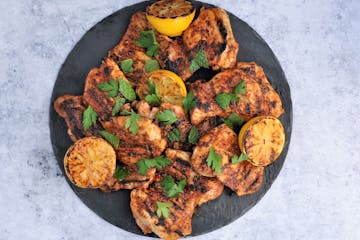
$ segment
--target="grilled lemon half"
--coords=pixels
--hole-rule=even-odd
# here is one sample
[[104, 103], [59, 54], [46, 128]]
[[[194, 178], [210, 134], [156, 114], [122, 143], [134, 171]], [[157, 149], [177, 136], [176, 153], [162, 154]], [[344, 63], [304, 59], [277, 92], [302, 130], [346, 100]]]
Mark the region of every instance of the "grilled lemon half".
[[98, 188], [104, 184], [113, 176], [116, 166], [116, 154], [112, 146], [107, 142], [101, 138], [95, 137], [86, 137], [75, 142], [67, 151], [64, 158], [64, 167], [66, 174], [72, 183], [81, 188]]
[[196, 10], [194, 8], [191, 2], [184, 0], [161, 0], [156, 2], [147, 8], [146, 16], [151, 25], [159, 32], [163, 34], [171, 37], [180, 36], [184, 30], [188, 28], [192, 21], [195, 15]]
[[[148, 78], [148, 82], [154, 83], [156, 91], [156, 93], [160, 98], [162, 100], [160, 101], [182, 106], [182, 101], [183, 97], [186, 97], [187, 93], [186, 87], [183, 81], [180, 76], [171, 71], [165, 70], [160, 69], [149, 73]], [[151, 92], [147, 84], [143, 84], [138, 88], [136, 92], [140, 99], [144, 99]]]
[[284, 129], [281, 123], [277, 118], [270, 116], [260, 116], [252, 119], [245, 124], [241, 129], [239, 135], [239, 146], [242, 152], [248, 154], [248, 161], [257, 166], [266, 166], [274, 162], [278, 158], [282, 151], [285, 143], [285, 134]]

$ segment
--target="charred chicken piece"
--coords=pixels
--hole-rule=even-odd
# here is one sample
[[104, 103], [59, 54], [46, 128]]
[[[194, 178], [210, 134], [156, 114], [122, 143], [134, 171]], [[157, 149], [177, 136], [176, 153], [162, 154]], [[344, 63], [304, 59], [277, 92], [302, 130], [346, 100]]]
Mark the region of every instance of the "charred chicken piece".
[[[192, 109], [190, 115], [192, 124], [198, 124], [207, 118], [217, 116], [225, 118], [232, 113], [235, 113], [247, 120], [253, 117], [261, 115], [271, 115], [275, 117], [282, 115], [284, 111], [282, 107], [282, 103], [280, 97], [267, 80], [262, 68], [258, 66], [255, 62], [247, 63], [239, 62], [235, 68], [223, 71], [214, 76], [209, 82], [198, 81], [191, 85], [191, 88], [194, 92], [197, 102], [196, 106]], [[236, 86], [244, 80], [246, 92], [247, 93], [239, 95], [239, 100], [230, 104], [226, 111], [219, 106], [215, 99], [218, 94], [225, 93], [234, 93]]]
[[107, 121], [101, 121], [102, 126], [108, 131], [116, 135], [120, 140], [119, 146], [116, 150], [118, 159], [122, 162], [128, 165], [133, 165], [138, 161], [144, 158], [152, 158], [160, 156], [166, 147], [166, 141], [161, 135], [161, 129], [155, 124], [153, 124], [151, 120], [144, 118], [137, 120], [137, 123], [139, 127], [138, 131], [135, 135], [125, 128], [127, 116], [122, 116], [120, 117], [114, 117]]
[[136, 189], [147, 188], [151, 182], [152, 182], [155, 175], [156, 170], [155, 168], [151, 169], [148, 170], [146, 176], [140, 175], [134, 167], [126, 166], [128, 167], [125, 167], [128, 174], [123, 180], [116, 179], [115, 177], [112, 177], [106, 184], [99, 188], [104, 192], [106, 192], [117, 191], [123, 189]]
[[[138, 190], [133, 190], [131, 194], [131, 202], [130, 204], [133, 215], [137, 223], [145, 234], [153, 232], [163, 239], [177, 239], [185, 236], [191, 233], [191, 220], [195, 207], [220, 196], [223, 191], [223, 184], [215, 178], [211, 179], [206, 177], [200, 176], [192, 170], [189, 163], [190, 157], [190, 153], [172, 149], [166, 149], [166, 157], [172, 161], [171, 165], [165, 167], [157, 174], [153, 182], [148, 189]], [[186, 179], [187, 184], [182, 193], [179, 194], [177, 198], [171, 198], [167, 196], [160, 182], [168, 175], [177, 181]], [[172, 207], [169, 208], [170, 212], [168, 218], [160, 217], [157, 214], [157, 202], [162, 202], [171, 203]]]
[[184, 31], [183, 36], [183, 41], [186, 48], [190, 53], [191, 58], [195, 56], [198, 50], [202, 48], [205, 52], [207, 57], [209, 66], [211, 66], [213, 70], [225, 69], [235, 67], [238, 50], [238, 44], [235, 40], [232, 30], [228, 14], [223, 9], [217, 8], [207, 8], [209, 9], [202, 8], [197, 19], [193, 21], [189, 28]]
[[127, 80], [125, 76], [118, 66], [116, 62], [109, 58], [106, 58], [101, 65], [100, 68], [95, 68], [90, 71], [86, 79], [84, 92], [83, 97], [85, 102], [91, 106], [101, 119], [107, 119], [111, 116], [113, 108], [115, 104], [115, 98], [107, 96], [108, 93], [99, 89], [98, 85], [101, 83], [107, 82], [111, 79], [116, 80], [120, 78]]
[[88, 137], [98, 135], [97, 132], [99, 128], [98, 124], [93, 125], [86, 131], [83, 130], [82, 121], [82, 117], [84, 110], [85, 112], [86, 107], [83, 103], [83, 99], [82, 96], [64, 95], [58, 98], [57, 98], [54, 104], [54, 109], [61, 117], [65, 119], [66, 124], [68, 128], [68, 134], [71, 140], [74, 142], [86, 136]]

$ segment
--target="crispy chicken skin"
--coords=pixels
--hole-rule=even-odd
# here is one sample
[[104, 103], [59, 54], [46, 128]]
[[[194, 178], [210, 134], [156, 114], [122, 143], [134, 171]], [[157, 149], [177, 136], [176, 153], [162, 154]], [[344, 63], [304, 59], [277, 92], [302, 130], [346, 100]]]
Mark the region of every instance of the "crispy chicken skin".
[[[108, 56], [109, 58], [113, 59], [116, 63], [120, 65], [123, 60], [129, 59], [133, 59], [133, 67], [134, 71], [125, 73], [132, 85], [137, 86], [143, 83], [147, 80], [147, 73], [145, 69], [145, 62], [154, 58], [147, 55], [145, 49], [136, 45], [135, 43], [140, 37], [141, 32], [144, 31], [150, 30], [153, 28], [147, 20], [144, 12], [137, 12], [132, 16], [129, 24], [127, 30], [123, 36], [121, 40], [113, 49], [109, 51]], [[172, 40], [168, 37], [155, 32], [156, 38], [159, 45], [159, 51], [162, 51], [163, 49], [167, 49]]]
[[152, 169], [148, 170], [146, 176], [140, 175], [134, 167], [126, 167], [127, 170], [129, 174], [125, 179], [121, 180], [119, 180], [113, 177], [104, 185], [100, 188], [103, 192], [107, 192], [116, 191], [123, 189], [130, 189], [147, 188], [151, 182], [152, 182], [155, 175], [156, 169]]
[[222, 173], [217, 178], [228, 187], [237, 193], [238, 196], [247, 195], [245, 194], [250, 194], [257, 191], [262, 185], [264, 172], [264, 168], [262, 167], [255, 166], [248, 162], [249, 161], [245, 161], [238, 164], [227, 164], [223, 169]]
[[86, 136], [92, 136], [97, 135], [98, 126], [97, 124], [93, 125], [86, 131], [83, 130], [82, 121], [82, 115], [86, 108], [84, 104], [83, 105], [83, 100], [82, 96], [64, 95], [56, 99], [54, 103], [54, 109], [61, 117], [65, 119], [66, 124], [68, 128], [68, 134], [70, 138], [74, 142]]
[[[207, 118], [216, 116], [225, 117], [229, 116], [232, 113], [236, 113], [247, 120], [253, 117], [261, 115], [271, 115], [275, 117], [282, 115], [284, 111], [282, 107], [282, 103], [280, 97], [267, 80], [262, 68], [254, 62], [249, 63], [239, 62], [235, 68], [223, 71], [214, 76], [209, 82], [198, 81], [191, 85], [191, 88], [194, 92], [197, 102], [196, 106], [191, 111], [191, 122], [194, 124], [198, 124]], [[246, 82], [245, 83], [246, 94], [240, 95], [239, 100], [231, 104], [225, 111], [215, 102], [215, 96], [221, 93], [234, 93], [234, 88], [242, 81]]]
[[[131, 194], [131, 202], [130, 204], [133, 215], [137, 223], [144, 233], [149, 233], [153, 232], [163, 239], [176, 239], [190, 234], [192, 230], [191, 226], [191, 222], [195, 207], [220, 196], [223, 191], [223, 185], [220, 181], [201, 176], [191, 169], [189, 162], [191, 153], [172, 149], [166, 149], [166, 157], [172, 161], [171, 165], [165, 167], [160, 171], [156, 175], [154, 182], [150, 185], [149, 189], [137, 190], [133, 190]], [[186, 179], [188, 185], [184, 188], [184, 192], [179, 194], [178, 198], [168, 198], [159, 182], [167, 175], [171, 175], [177, 182], [182, 179]], [[171, 212], [168, 219], [161, 217], [159, 218], [156, 213], [157, 208], [156, 201], [173, 203], [173, 207], [169, 208]]]
[[204, 176], [211, 177], [215, 177], [216, 175], [215, 171], [210, 167], [207, 164], [206, 160], [209, 154], [210, 148], [211, 146], [216, 153], [221, 155], [222, 159], [222, 164], [223, 166], [231, 162], [231, 157], [235, 154], [239, 154], [240, 151], [237, 142], [237, 136], [233, 130], [226, 125], [222, 124], [212, 129], [206, 134], [199, 139], [198, 143], [194, 149], [191, 159], [191, 164], [194, 169], [200, 174]]
[[223, 9], [217, 8], [207, 8], [209, 9], [201, 8], [198, 18], [193, 21], [189, 28], [184, 31], [182, 38], [186, 49], [189, 50], [191, 57], [194, 57], [200, 48], [204, 49], [208, 60], [209, 66], [211, 66], [213, 70], [225, 69], [235, 67], [238, 50], [238, 44], [235, 40], [228, 15]]
[[151, 158], [158, 157], [165, 150], [166, 146], [166, 141], [161, 135], [161, 129], [157, 125], [153, 124], [151, 120], [143, 118], [137, 121], [139, 127], [138, 131], [136, 135], [132, 134], [129, 130], [125, 128], [125, 123], [128, 116], [122, 116], [120, 117], [114, 117], [107, 121], [101, 121], [102, 126], [108, 131], [116, 135], [120, 139], [120, 143], [118, 149], [116, 149], [118, 159], [122, 162], [129, 165], [133, 165], [138, 161], [144, 158]]
[[94, 110], [100, 118], [105, 119], [111, 117], [112, 110], [115, 104], [115, 99], [107, 96], [107, 92], [101, 91], [97, 85], [101, 83], [109, 81], [109, 79], [117, 80], [118, 78], [122, 78], [127, 80], [123, 73], [119, 68], [116, 62], [109, 58], [106, 58], [101, 65], [100, 68], [93, 68], [89, 73], [86, 79], [84, 93], [83, 95], [84, 101], [88, 103]]

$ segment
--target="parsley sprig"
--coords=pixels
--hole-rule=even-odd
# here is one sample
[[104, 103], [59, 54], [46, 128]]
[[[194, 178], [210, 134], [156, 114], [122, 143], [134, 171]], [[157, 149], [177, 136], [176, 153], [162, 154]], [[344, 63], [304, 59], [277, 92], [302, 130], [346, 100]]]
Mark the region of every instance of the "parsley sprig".
[[165, 110], [156, 114], [156, 118], [160, 121], [164, 123], [166, 125], [170, 125], [174, 123], [178, 120], [173, 110], [167, 110], [169, 109]]
[[82, 121], [83, 130], [86, 131], [94, 124], [95, 124], [98, 116], [97, 114], [90, 105], [89, 105], [87, 109], [85, 110], [83, 114]]
[[238, 129], [242, 126], [245, 121], [243, 118], [234, 113], [233, 113], [230, 115], [225, 119], [223, 119], [224, 123], [228, 126], [233, 129]]
[[126, 73], [132, 72], [134, 71], [133, 66], [133, 59], [127, 59], [122, 61], [121, 60], [120, 66], [123, 72]]
[[125, 179], [129, 174], [128, 170], [123, 166], [117, 166], [113, 176], [115, 179], [120, 180], [120, 181]]
[[156, 201], [157, 209], [157, 211], [156, 212], [158, 217], [164, 217], [166, 220], [169, 216], [170, 210], [168, 209], [174, 205], [170, 202], [164, 202]]
[[160, 67], [158, 62], [156, 61], [158, 60], [153, 59], [149, 59], [151, 60], [147, 60], [145, 63], [145, 68], [146, 72], [151, 72], [159, 69]]
[[169, 165], [171, 162], [170, 160], [163, 156], [159, 156], [159, 157], [151, 159], [143, 159], [137, 162], [136, 165], [138, 169], [138, 171], [141, 175], [145, 176], [147, 172], [149, 169], [154, 167], [158, 169], [162, 169], [165, 166]]
[[186, 185], [186, 179], [183, 179], [181, 180], [176, 184], [174, 180], [170, 175], [166, 175], [160, 183], [163, 188], [164, 188], [166, 195], [172, 198], [177, 198], [180, 193], [183, 193], [183, 191]]
[[118, 148], [119, 144], [120, 144], [120, 140], [116, 135], [109, 132], [105, 130], [101, 130], [103, 131], [99, 131], [100, 135], [107, 141], [112, 145], [113, 145], [114, 148]]
[[[139, 127], [137, 121], [138, 120], [141, 118], [139, 114], [136, 113], [132, 110], [131, 112], [126, 112], [126, 114], [128, 114], [130, 113], [130, 116], [126, 119], [125, 124], [125, 128], [129, 130], [131, 133], [135, 135], [138, 131]], [[124, 113], [124, 112], [125, 111], [121, 112]]]
[[191, 128], [188, 136], [188, 142], [195, 145], [197, 144], [199, 138], [199, 134], [198, 130], [195, 126], [191, 126], [193, 127]]
[[204, 49], [199, 49], [199, 50], [195, 56], [192, 60], [189, 69], [191, 74], [192, 73], [193, 73], [202, 67], [205, 68], [209, 68], [208, 62]]
[[128, 81], [125, 80], [121, 78], [119, 78], [119, 91], [126, 99], [130, 101], [134, 101], [136, 98], [136, 94], [134, 90]]
[[240, 156], [236, 155], [235, 155], [231, 158], [232, 164], [237, 164], [242, 162], [248, 159], [248, 155], [244, 153], [243, 152]]
[[210, 151], [207, 160], [206, 158], [207, 165], [213, 169], [218, 174], [220, 174], [222, 170], [222, 165], [221, 167], [222, 161], [222, 157], [214, 151], [213, 147], [210, 147]]
[[159, 44], [157, 41], [153, 30], [148, 30], [150, 31], [143, 31], [140, 33], [140, 37], [135, 43], [136, 45], [147, 49], [146, 54], [151, 57], [154, 56], [156, 56], [158, 54]]
[[190, 91], [185, 98], [183, 98], [182, 102], [183, 104], [185, 113], [187, 114], [190, 110], [192, 108], [195, 106], [195, 97], [193, 91]]
[[113, 79], [109, 79], [109, 81], [107, 82], [103, 82], [98, 84], [97, 87], [102, 91], [107, 92], [107, 96], [110, 97], [115, 97], [117, 95], [119, 87], [118, 81], [117, 81]]
[[145, 101], [149, 103], [152, 106], [159, 106], [161, 104], [161, 100], [159, 96], [157, 95], [155, 85], [153, 82], [148, 81], [147, 84], [149, 88], [149, 94], [145, 97]]
[[115, 104], [112, 111], [112, 116], [115, 116], [120, 110], [120, 109], [125, 102], [126, 101], [125, 98], [119, 97], [117, 97], [115, 101]]
[[230, 103], [234, 103], [238, 101], [239, 99], [239, 94], [246, 94], [245, 83], [243, 80], [235, 87], [235, 93], [223, 93], [216, 95], [215, 99], [217, 103], [221, 108], [225, 110], [229, 107]]
[[180, 129], [178, 128], [174, 128], [174, 129], [170, 131], [167, 135], [167, 138], [172, 142], [176, 142], [180, 141], [181, 133]]

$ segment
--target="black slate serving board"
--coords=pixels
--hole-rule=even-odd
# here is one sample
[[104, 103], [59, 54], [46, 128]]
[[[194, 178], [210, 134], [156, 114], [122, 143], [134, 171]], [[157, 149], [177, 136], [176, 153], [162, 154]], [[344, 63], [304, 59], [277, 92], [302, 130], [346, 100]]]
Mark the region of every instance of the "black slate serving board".
[[[280, 95], [286, 113], [280, 119], [284, 126], [286, 134], [286, 140], [284, 150], [277, 161], [265, 169], [265, 176], [263, 184], [260, 190], [253, 194], [239, 197], [230, 190], [225, 189], [223, 194], [217, 199], [207, 203], [197, 209], [192, 220], [193, 236], [203, 234], [215, 230], [232, 222], [244, 214], [258, 202], [270, 187], [282, 168], [289, 146], [292, 127], [292, 107], [290, 91], [288, 84], [280, 64], [267, 44], [250, 26], [235, 16], [229, 13], [232, 26], [235, 37], [240, 46], [237, 61], [254, 61], [263, 67], [269, 81]], [[66, 151], [72, 143], [67, 134], [65, 122], [54, 110], [53, 104], [57, 97], [65, 94], [82, 95], [85, 79], [91, 68], [99, 66], [103, 58], [107, 55], [107, 51], [111, 49], [118, 43], [125, 32], [132, 14], [138, 11], [144, 11], [146, 6], [152, 2], [146, 1], [124, 8], [105, 18], [90, 29], [75, 46], [66, 59], [61, 68], [54, 86], [50, 106], [50, 123], [51, 139], [55, 156], [64, 174], [63, 158]], [[132, 216], [129, 204], [129, 190], [124, 190], [112, 193], [103, 193], [99, 190], [83, 189], [76, 187], [67, 180], [70, 186], [81, 200], [91, 209], [103, 219], [127, 231], [142, 235], [141, 231], [137, 226]], [[200, 70], [190, 80], [201, 79], [210, 79], [215, 73], [211, 71]], [[195, 1], [195, 5], [198, 9], [202, 6], [211, 7], [215, 6]]]

